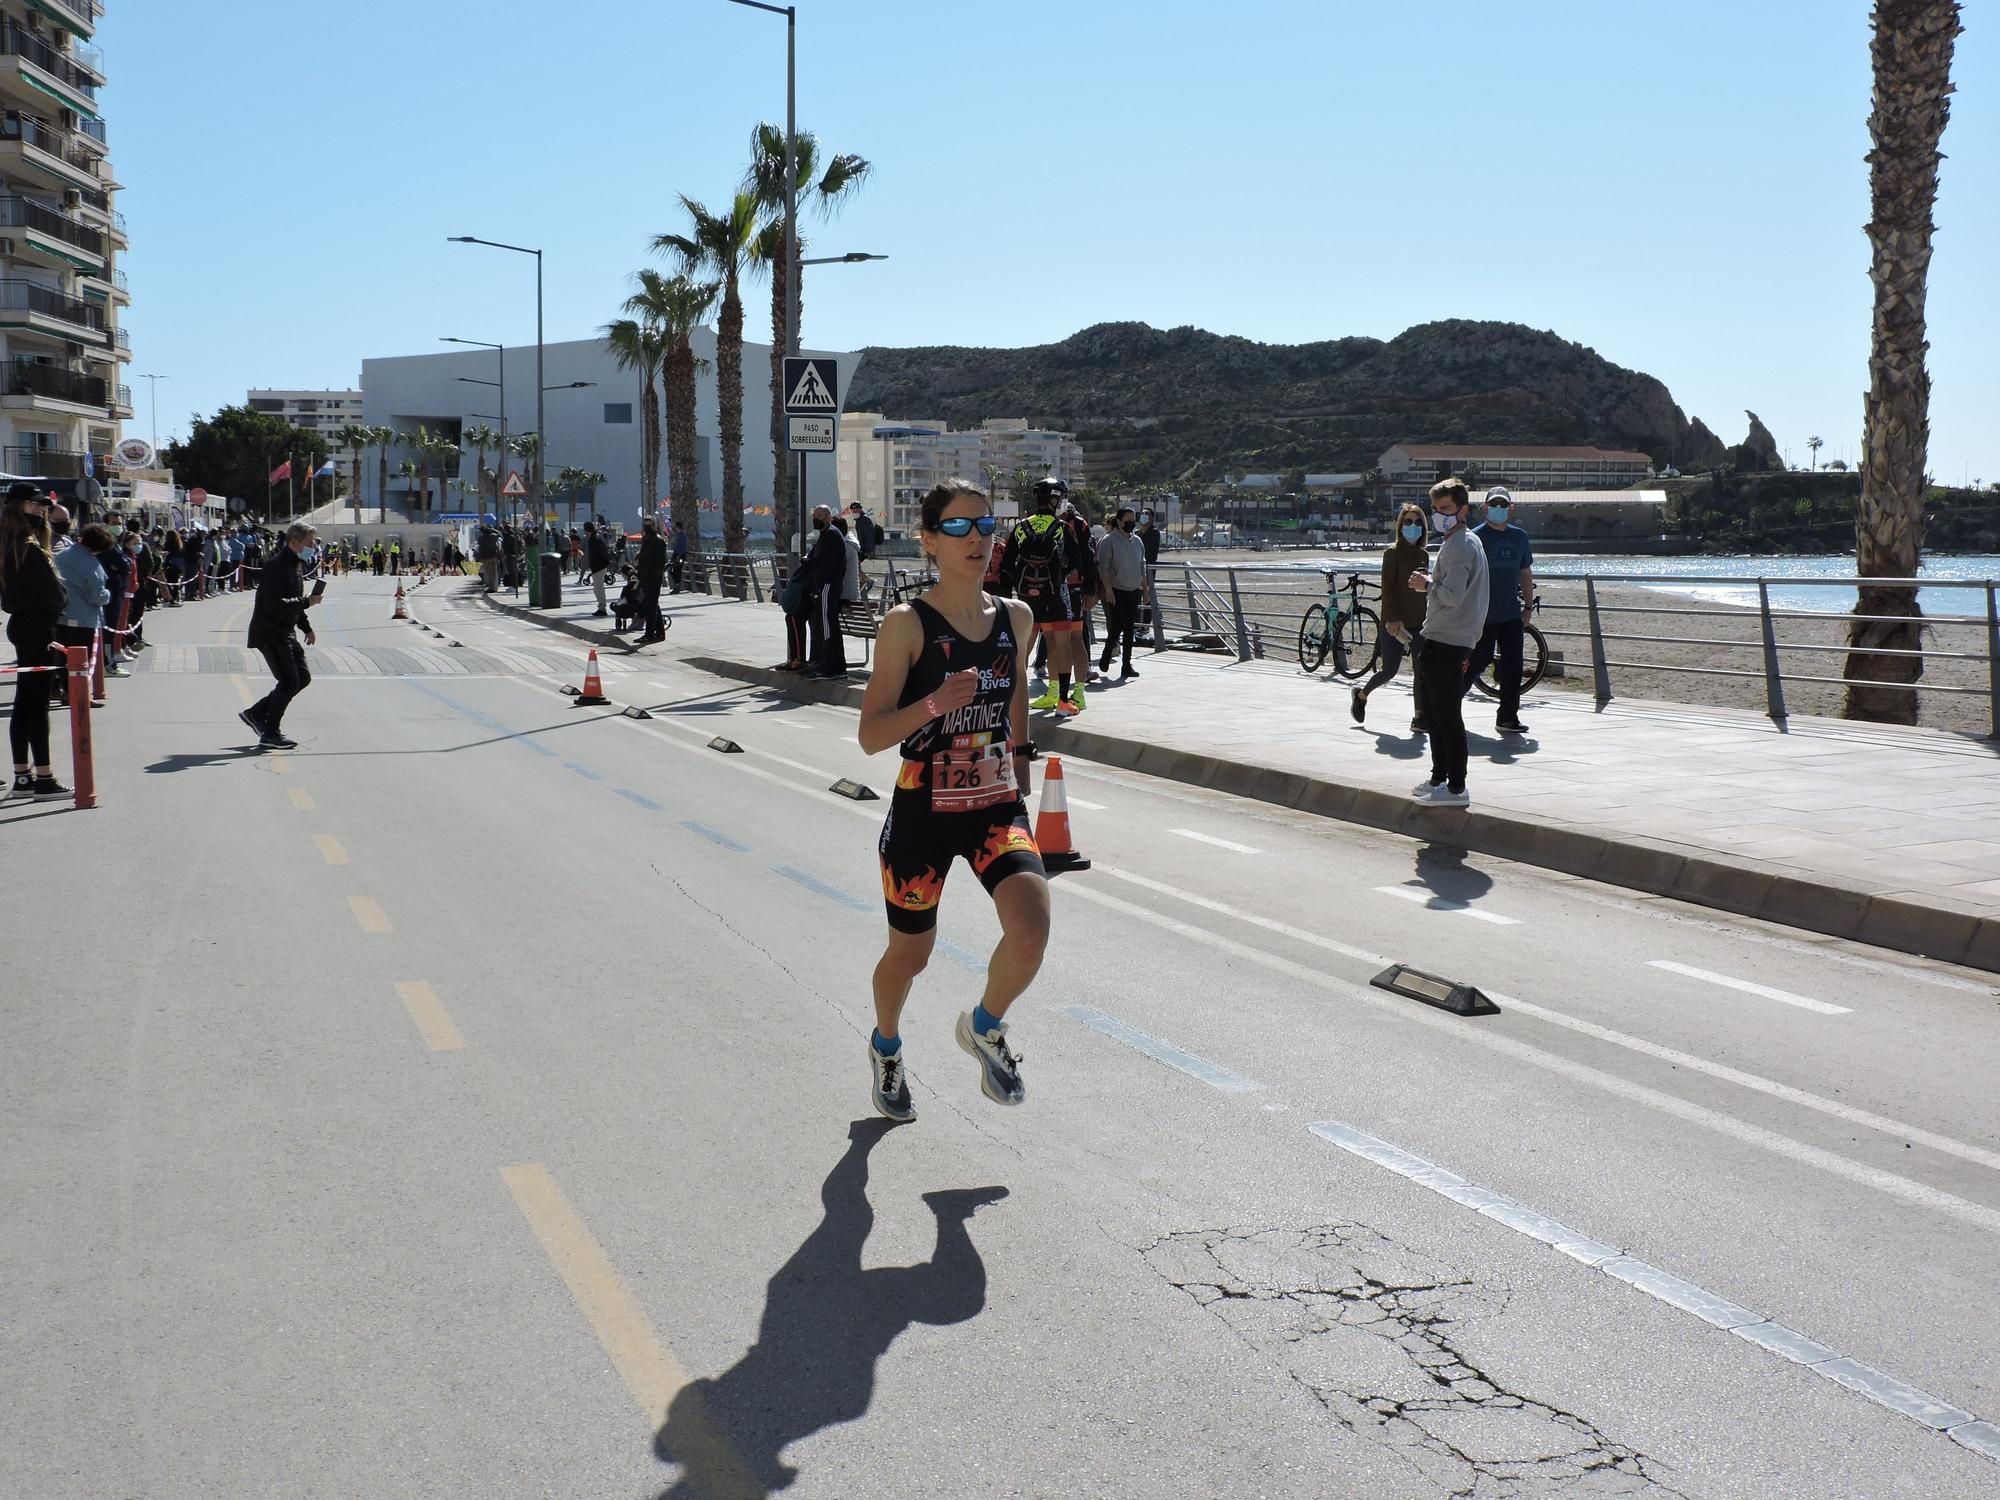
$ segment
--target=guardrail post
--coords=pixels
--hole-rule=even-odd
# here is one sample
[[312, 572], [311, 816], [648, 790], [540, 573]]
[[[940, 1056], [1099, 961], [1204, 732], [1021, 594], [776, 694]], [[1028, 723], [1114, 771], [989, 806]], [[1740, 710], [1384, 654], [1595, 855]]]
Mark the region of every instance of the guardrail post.
[[1988, 609], [1987, 644], [1989, 667], [1989, 702], [1992, 737], [2000, 740], [2000, 608], [1996, 608], [1996, 585], [1990, 579], [1985, 586]]
[[1252, 656], [1249, 634], [1240, 594], [1240, 588], [1236, 569], [1232, 566], [1228, 570], [1239, 661], [1248, 662]]
[[1609, 676], [1598, 603], [1595, 591], [1594, 579], [1585, 578], [1596, 703], [1601, 707], [1611, 701], [1613, 696]]
[[757, 570], [757, 562], [756, 558], [750, 558], [747, 563], [747, 569], [754, 594], [755, 602], [761, 604], [765, 602], [764, 594]]
[[1766, 581], [1760, 578], [1758, 582], [1764, 665], [1767, 693], [1767, 712], [1776, 723], [1783, 725], [1787, 718], [1775, 634]]
[[1147, 567], [1145, 592], [1151, 630], [1153, 651], [1161, 651], [1166, 649], [1158, 597], [1156, 571], [1155, 567]]
[[77, 809], [89, 809], [98, 806], [94, 785], [94, 762], [91, 735], [91, 706], [92, 686], [86, 648], [72, 645], [65, 648], [66, 669], [69, 680], [69, 695], [73, 760], [72, 766], [74, 805]]
[[1194, 567], [1183, 564], [1183, 580], [1186, 591], [1190, 633], [1199, 633], [1204, 629], [1196, 606], [1196, 596], [1194, 578]]

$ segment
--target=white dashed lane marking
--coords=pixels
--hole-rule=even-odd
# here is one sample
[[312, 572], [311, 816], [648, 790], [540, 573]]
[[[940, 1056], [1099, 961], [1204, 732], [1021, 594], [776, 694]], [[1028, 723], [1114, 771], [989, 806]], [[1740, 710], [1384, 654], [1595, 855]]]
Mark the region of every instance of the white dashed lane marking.
[[1176, 835], [1209, 845], [1245, 854], [1260, 854], [1264, 852], [1254, 847], [1185, 828], [1175, 828], [1168, 831]]
[[1820, 1014], [1833, 1015], [1851, 1014], [1851, 1008], [1833, 1004], [1772, 987], [1667, 960], [1650, 960], [1648, 966], [1661, 970], [1741, 992], [1773, 1000]]
[[1467, 902], [1438, 895], [1427, 888], [1407, 886], [1379, 886], [1374, 888], [1378, 893], [1417, 903], [1431, 909], [1469, 917], [1496, 925], [1520, 925], [1519, 919], [1481, 910]]

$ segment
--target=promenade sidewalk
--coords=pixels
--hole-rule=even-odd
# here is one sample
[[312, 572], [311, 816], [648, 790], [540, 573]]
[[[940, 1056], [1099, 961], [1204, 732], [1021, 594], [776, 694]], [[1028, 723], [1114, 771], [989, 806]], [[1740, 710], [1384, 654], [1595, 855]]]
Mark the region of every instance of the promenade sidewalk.
[[[1374, 695], [1366, 728], [1351, 723], [1348, 685], [1286, 664], [1147, 650], [1135, 658], [1138, 679], [1090, 691], [1086, 713], [1064, 723], [1038, 714], [1035, 736], [1041, 747], [1553, 869], [1804, 929], [2000, 971], [2000, 745], [1961, 734], [1795, 717], [1783, 733], [1761, 714], [1622, 699], [1601, 710], [1580, 694], [1530, 695], [1523, 707], [1527, 737], [1493, 735], [1493, 706], [1475, 695], [1466, 704], [1472, 751], [1470, 812], [1417, 810], [1408, 795], [1429, 767], [1425, 742], [1409, 734], [1408, 675]], [[649, 648], [726, 677], [773, 686], [802, 699], [859, 703], [860, 684], [818, 684], [769, 670], [785, 653], [777, 607], [696, 594], [663, 601], [674, 623], [664, 645]], [[491, 606], [619, 651], [629, 646], [592, 616], [587, 590], [570, 589], [559, 611], [531, 611], [496, 595]], [[478, 600], [475, 583], [439, 580], [463, 599]]]

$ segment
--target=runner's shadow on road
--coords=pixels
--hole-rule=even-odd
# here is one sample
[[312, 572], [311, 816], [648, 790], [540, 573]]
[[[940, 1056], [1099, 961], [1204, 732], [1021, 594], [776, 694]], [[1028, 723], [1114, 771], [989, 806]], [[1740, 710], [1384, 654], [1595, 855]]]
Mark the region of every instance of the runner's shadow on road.
[[212, 753], [185, 753], [170, 755], [143, 768], [147, 774], [170, 774], [202, 767], [233, 764], [243, 760], [257, 757], [265, 753], [260, 746], [250, 745]]
[[1413, 760], [1428, 757], [1428, 745], [1426, 736], [1409, 730], [1399, 733], [1378, 730], [1373, 732], [1376, 753], [1400, 760]]
[[739, 1500], [770, 1495], [789, 1487], [799, 1472], [780, 1460], [785, 1447], [827, 1427], [860, 1419], [871, 1406], [877, 1362], [899, 1335], [914, 1324], [949, 1325], [969, 1321], [985, 1308], [987, 1270], [966, 1229], [976, 1209], [1007, 1197], [1005, 1186], [934, 1191], [922, 1195], [936, 1222], [931, 1259], [915, 1266], [863, 1269], [860, 1259], [875, 1218], [867, 1193], [869, 1153], [894, 1126], [884, 1119], [852, 1122], [847, 1150], [822, 1184], [823, 1220], [771, 1279], [756, 1342], [736, 1365], [718, 1377], [692, 1382], [675, 1398], [654, 1444], [657, 1457], [681, 1465], [682, 1475], [659, 1500]]
[[1417, 849], [1415, 883], [1432, 893], [1431, 906], [1441, 909], [1456, 909], [1468, 907], [1490, 894], [1495, 882], [1490, 875], [1466, 864], [1467, 850], [1447, 845], [1428, 842]]

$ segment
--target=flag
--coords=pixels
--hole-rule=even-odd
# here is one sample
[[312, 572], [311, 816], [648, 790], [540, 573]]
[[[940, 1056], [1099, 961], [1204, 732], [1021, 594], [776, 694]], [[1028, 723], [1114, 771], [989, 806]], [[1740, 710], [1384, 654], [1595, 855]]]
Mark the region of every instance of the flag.
[[289, 479], [292, 471], [291, 462], [289, 457], [286, 462], [270, 473], [267, 484], [274, 485], [279, 481]]
[[311, 476], [313, 479], [334, 476], [336, 472], [335, 463], [330, 457], [319, 469], [315, 470]]

